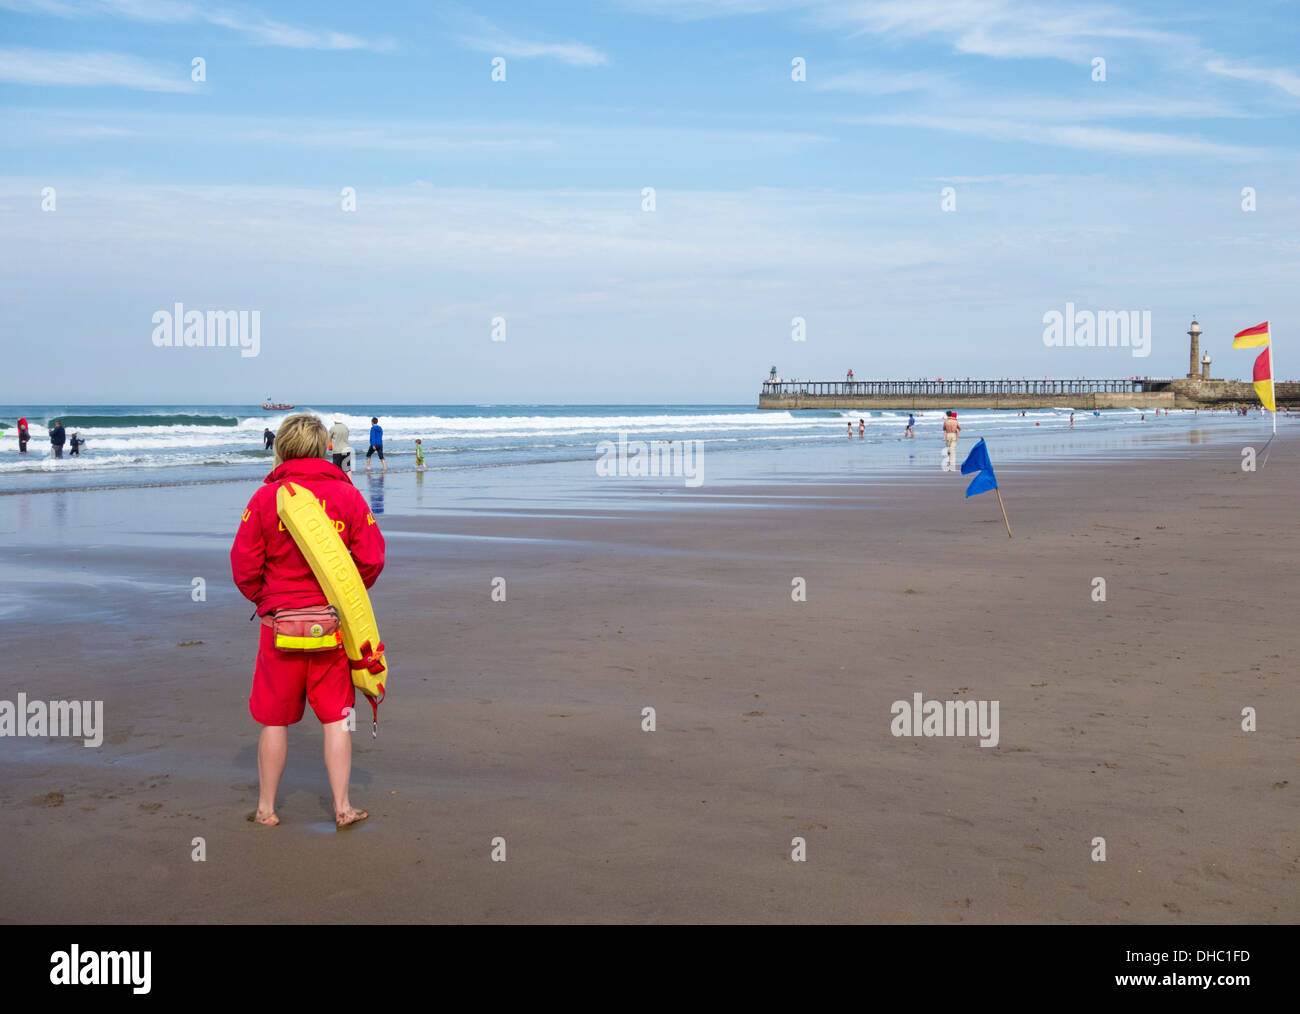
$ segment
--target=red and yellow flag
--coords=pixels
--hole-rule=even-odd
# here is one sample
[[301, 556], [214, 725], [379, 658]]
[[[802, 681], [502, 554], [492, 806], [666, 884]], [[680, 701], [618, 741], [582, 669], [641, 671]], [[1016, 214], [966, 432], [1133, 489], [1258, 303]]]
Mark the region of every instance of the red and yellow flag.
[[1265, 409], [1272, 412], [1276, 411], [1274, 395], [1274, 390], [1271, 366], [1271, 351], [1268, 347], [1257, 358], [1254, 365], [1253, 376], [1254, 387], [1258, 397]]
[[1269, 323], [1266, 321], [1258, 325], [1243, 330], [1234, 335], [1232, 349], [1239, 349], [1268, 346], [1270, 342]]

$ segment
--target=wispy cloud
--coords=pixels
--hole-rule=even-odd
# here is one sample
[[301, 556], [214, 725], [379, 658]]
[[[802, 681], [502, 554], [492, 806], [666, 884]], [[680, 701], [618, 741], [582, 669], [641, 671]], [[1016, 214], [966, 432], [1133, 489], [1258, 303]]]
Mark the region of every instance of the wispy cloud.
[[144, 63], [132, 57], [120, 54], [99, 52], [78, 53], [31, 49], [2, 49], [0, 53], [0, 81], [15, 84], [46, 86], [116, 87], [159, 92], [185, 92], [198, 90], [189, 77], [188, 67], [173, 73]]
[[958, 116], [942, 116], [907, 114], [863, 118], [863, 122], [887, 126], [911, 127], [978, 136], [989, 139], [1008, 140], [1080, 149], [1101, 153], [1132, 155], [1196, 155], [1231, 158], [1258, 158], [1269, 154], [1262, 149], [1224, 144], [1199, 138], [1156, 132], [1129, 131], [1105, 127], [1035, 123], [1015, 120]]
[[553, 59], [570, 66], [581, 67], [609, 66], [610, 59], [604, 52], [584, 43], [571, 40], [551, 40], [504, 30], [494, 22], [458, 4], [448, 3], [438, 8], [438, 16], [446, 24], [449, 35], [462, 45], [470, 49], [495, 55], [523, 59], [536, 58]]
[[584, 67], [607, 66], [610, 61], [605, 54], [585, 44], [577, 42], [546, 42], [522, 39], [493, 30], [484, 34], [459, 37], [462, 44], [472, 49], [497, 55], [519, 58], [551, 58], [571, 66]]
[[249, 19], [216, 11], [202, 11], [201, 17], [209, 23], [247, 35], [254, 42], [263, 45], [302, 49], [331, 50], [366, 50], [380, 52], [391, 51], [397, 47], [393, 39], [385, 38], [371, 40], [336, 31], [305, 28], [289, 25], [259, 16]]
[[255, 12], [246, 13], [217, 6], [191, 3], [184, 0], [0, 0], [0, 8], [18, 12], [72, 18], [119, 17], [136, 21], [156, 23], [206, 23], [240, 33], [256, 44], [300, 49], [389, 51], [395, 48], [395, 42], [389, 38], [367, 39], [337, 31], [296, 26], [273, 20]]
[[1131, 40], [1166, 43], [1187, 41], [1182, 36], [1156, 28], [1121, 7], [1094, 4], [1056, 5], [1015, 0], [627, 0], [636, 9], [682, 18], [724, 17], [785, 11], [801, 14], [826, 27], [849, 31], [850, 35], [871, 35], [894, 40], [928, 38], [948, 40], [955, 52], [999, 58], [1045, 58], [1082, 62], [1094, 56], [1097, 42]]
[[6, 130], [0, 134], [0, 147], [30, 147], [67, 138], [134, 137], [143, 140], [190, 139], [208, 142], [264, 148], [489, 154], [507, 152], [553, 153], [568, 159], [616, 143], [619, 151], [679, 151], [689, 153], [745, 153], [745, 157], [798, 153], [831, 140], [826, 135], [804, 131], [713, 129], [682, 127], [611, 127], [587, 124], [501, 121], [483, 124], [446, 120], [345, 120], [333, 117], [280, 117], [38, 108], [6, 110]]
[[[930, 107], [946, 118], [969, 117], [978, 120], [1010, 120], [1049, 123], [1087, 122], [1142, 119], [1153, 120], [1249, 119], [1257, 115], [1241, 108], [1218, 100], [1194, 98], [1186, 99], [1153, 94], [1140, 98], [1130, 98], [1119, 95], [1098, 94], [1096, 98], [1083, 99], [1040, 96], [975, 95], [968, 89], [943, 95], [941, 105], [932, 102]], [[834, 117], [839, 122], [862, 123], [865, 119], [860, 116]], [[926, 109], [914, 108], [907, 112], [923, 114]]]
[[1265, 150], [1252, 147], [1224, 144], [1199, 138], [1155, 132], [1126, 131], [1113, 128], [1071, 125], [1049, 127], [1049, 135], [1053, 142], [1064, 146], [1096, 151], [1141, 155], [1203, 155], [1232, 158], [1259, 158], [1268, 154]]
[[854, 70], [829, 76], [823, 79], [813, 78], [812, 87], [818, 91], [835, 91], [877, 96], [919, 91], [940, 91], [949, 85], [949, 78], [942, 73], [926, 71], [895, 72], [880, 70]]
[[1272, 85], [1292, 96], [1300, 97], [1300, 76], [1288, 69], [1239, 66], [1232, 66], [1222, 59], [1211, 59], [1205, 65], [1206, 69], [1212, 73], [1230, 78]]

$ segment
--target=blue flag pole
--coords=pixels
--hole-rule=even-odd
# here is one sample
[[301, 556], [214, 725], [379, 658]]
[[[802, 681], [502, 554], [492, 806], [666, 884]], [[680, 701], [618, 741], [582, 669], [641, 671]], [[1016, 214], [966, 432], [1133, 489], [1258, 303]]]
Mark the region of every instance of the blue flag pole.
[[995, 488], [995, 492], [997, 495], [1000, 507], [1001, 507], [1009, 539], [1012, 535], [1004, 505], [1000, 493], [1000, 488]]

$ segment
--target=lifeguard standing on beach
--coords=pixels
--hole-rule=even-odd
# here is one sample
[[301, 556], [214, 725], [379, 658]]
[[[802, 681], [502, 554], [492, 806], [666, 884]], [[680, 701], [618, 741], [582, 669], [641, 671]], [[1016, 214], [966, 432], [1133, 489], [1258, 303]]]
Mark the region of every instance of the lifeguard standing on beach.
[[[255, 603], [261, 620], [260, 639], [249, 703], [250, 715], [263, 726], [257, 750], [260, 788], [258, 809], [249, 819], [267, 826], [278, 824], [274, 801], [287, 758], [287, 726], [300, 721], [308, 702], [324, 728], [324, 758], [333, 795], [336, 826], [343, 829], [368, 816], [350, 804], [351, 736], [346, 722], [356, 701], [351, 666], [342, 643], [322, 644], [329, 608], [326, 596], [293, 536], [282, 525], [276, 504], [279, 487], [292, 482], [316, 498], [346, 546], [366, 588], [371, 587], [384, 567], [385, 542], [363, 496], [336, 465], [323, 459], [329, 438], [322, 422], [311, 414], [287, 417], [277, 432], [274, 467], [243, 513], [231, 552], [233, 579], [245, 597]], [[304, 628], [297, 637], [280, 636], [285, 648], [277, 646], [277, 626], [301, 621]]]

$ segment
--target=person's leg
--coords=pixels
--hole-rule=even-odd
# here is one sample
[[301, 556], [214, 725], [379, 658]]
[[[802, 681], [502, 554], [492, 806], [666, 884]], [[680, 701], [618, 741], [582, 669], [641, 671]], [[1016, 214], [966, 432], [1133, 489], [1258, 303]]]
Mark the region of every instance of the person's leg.
[[335, 658], [332, 653], [315, 656], [309, 665], [307, 688], [308, 702], [322, 724], [324, 743], [324, 758], [331, 790], [337, 828], [346, 827], [366, 818], [368, 814], [352, 806], [349, 796], [352, 745], [348, 719], [351, 714], [355, 726], [355, 692], [346, 655], [340, 650]]
[[337, 826], [346, 826], [364, 818], [367, 814], [352, 807], [349, 797], [351, 758], [351, 735], [344, 720], [323, 725], [324, 739], [324, 757], [333, 798]]
[[270, 825], [278, 824], [279, 820], [275, 813], [275, 800], [279, 784], [286, 765], [287, 755], [287, 726], [263, 726], [259, 741], [258, 753], [259, 795], [258, 809], [254, 819], [259, 823]]
[[249, 697], [249, 712], [254, 721], [262, 726], [258, 747], [259, 801], [257, 810], [251, 819], [268, 826], [278, 824], [279, 820], [275, 813], [276, 796], [287, 758], [287, 727], [301, 720], [306, 702], [307, 654], [300, 652], [283, 652], [275, 649], [273, 628], [263, 624], [260, 628], [258, 649]]
[[383, 470], [386, 471], [386, 461], [382, 446], [381, 446], [378, 451], [379, 456]]

